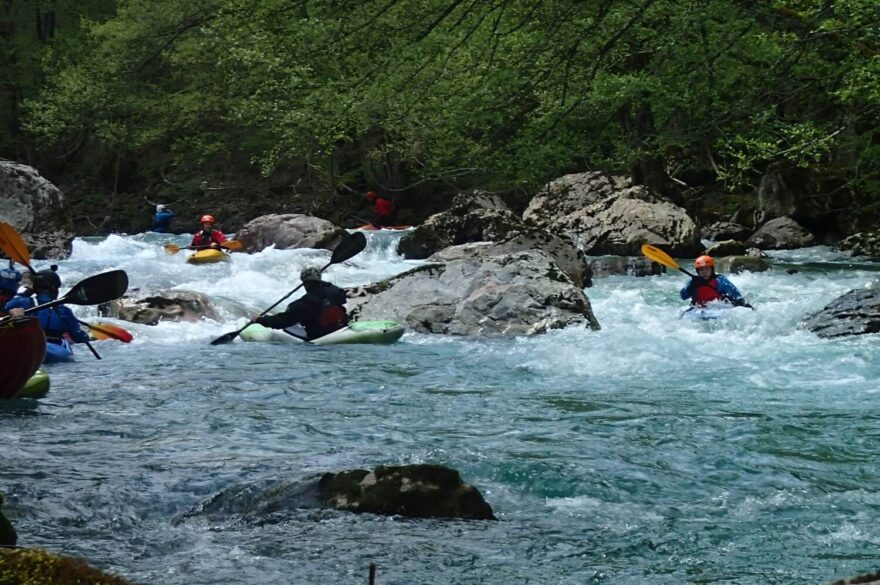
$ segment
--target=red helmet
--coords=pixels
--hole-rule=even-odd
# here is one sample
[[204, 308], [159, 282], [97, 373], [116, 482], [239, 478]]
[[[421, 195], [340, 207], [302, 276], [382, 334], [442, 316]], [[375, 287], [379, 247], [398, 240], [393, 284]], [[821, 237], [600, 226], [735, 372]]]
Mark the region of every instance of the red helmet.
[[200, 220], [200, 223], [204, 223], [208, 222], [214, 224], [215, 220], [213, 216], [211, 215], [203, 215]]
[[707, 255], [703, 255], [699, 257], [694, 261], [694, 267], [697, 269], [707, 267], [714, 268], [714, 262], [711, 256]]

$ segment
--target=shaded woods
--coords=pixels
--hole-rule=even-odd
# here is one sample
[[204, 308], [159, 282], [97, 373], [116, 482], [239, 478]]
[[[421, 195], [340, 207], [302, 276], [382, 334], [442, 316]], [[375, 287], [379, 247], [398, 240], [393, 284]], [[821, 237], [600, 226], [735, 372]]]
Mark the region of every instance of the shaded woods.
[[354, 3], [325, 0], [103, 0], [38, 2], [14, 0], [0, 4], [0, 50], [4, 58], [0, 155], [36, 166], [68, 193], [72, 217], [79, 233], [98, 227], [147, 228], [148, 211], [143, 198], [176, 203], [184, 213], [210, 209], [232, 222], [264, 212], [304, 211], [343, 223], [362, 209], [359, 194], [371, 187], [391, 196], [408, 224], [443, 206], [455, 191], [474, 187], [504, 193], [515, 205], [562, 173], [600, 169], [621, 172], [702, 212], [728, 213], [753, 196], [768, 168], [791, 168], [804, 178], [804, 197], [831, 196], [835, 205], [873, 221], [879, 194], [880, 21], [875, 0], [822, 1], [636, 0], [362, 0]]

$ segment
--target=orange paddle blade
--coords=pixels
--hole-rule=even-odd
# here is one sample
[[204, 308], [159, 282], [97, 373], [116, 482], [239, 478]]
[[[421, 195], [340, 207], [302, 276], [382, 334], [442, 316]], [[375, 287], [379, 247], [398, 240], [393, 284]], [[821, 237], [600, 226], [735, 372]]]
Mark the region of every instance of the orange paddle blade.
[[679, 265], [665, 252], [654, 246], [647, 244], [643, 244], [641, 247], [641, 251], [644, 256], [653, 261], [673, 269], [680, 269]]
[[94, 337], [99, 340], [112, 339], [120, 341], [124, 343], [130, 343], [133, 339], [132, 333], [123, 328], [107, 323], [83, 323], [91, 332]]
[[14, 227], [8, 223], [2, 222], [0, 225], [0, 247], [9, 258], [27, 267], [31, 271], [29, 251], [27, 247], [20, 235]]

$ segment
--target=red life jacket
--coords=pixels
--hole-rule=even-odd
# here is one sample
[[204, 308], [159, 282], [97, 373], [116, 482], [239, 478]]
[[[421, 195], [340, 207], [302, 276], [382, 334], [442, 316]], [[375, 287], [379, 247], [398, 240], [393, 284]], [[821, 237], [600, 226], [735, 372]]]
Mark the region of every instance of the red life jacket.
[[325, 330], [325, 334], [338, 330], [346, 324], [346, 312], [344, 308], [338, 305], [330, 305], [322, 308], [318, 321], [321, 327]]
[[692, 297], [692, 304], [703, 306], [709, 302], [719, 300], [723, 298], [717, 289], [716, 279], [714, 277], [707, 282], [698, 286]]
[[392, 207], [390, 202], [386, 199], [382, 198], [378, 198], [374, 204], [374, 213], [378, 216], [386, 217], [390, 215], [392, 211]]

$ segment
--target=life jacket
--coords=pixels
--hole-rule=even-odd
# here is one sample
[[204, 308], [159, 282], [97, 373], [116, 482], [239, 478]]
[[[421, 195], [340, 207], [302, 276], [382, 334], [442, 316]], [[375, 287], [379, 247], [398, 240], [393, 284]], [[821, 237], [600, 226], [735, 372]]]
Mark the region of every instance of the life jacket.
[[717, 289], [717, 284], [716, 279], [714, 276], [710, 280], [698, 286], [692, 297], [692, 304], [702, 306], [710, 302], [722, 299], [723, 297]]
[[392, 206], [390, 202], [386, 199], [382, 198], [377, 198], [374, 204], [374, 213], [378, 216], [389, 216], [392, 212]]
[[223, 242], [222, 233], [215, 229], [208, 233], [203, 230], [196, 233], [191, 246], [207, 246], [213, 243], [221, 244]]
[[322, 308], [321, 312], [318, 318], [318, 322], [320, 326], [326, 333], [330, 333], [344, 327], [347, 321], [347, 314], [344, 308], [338, 305], [329, 305]]

